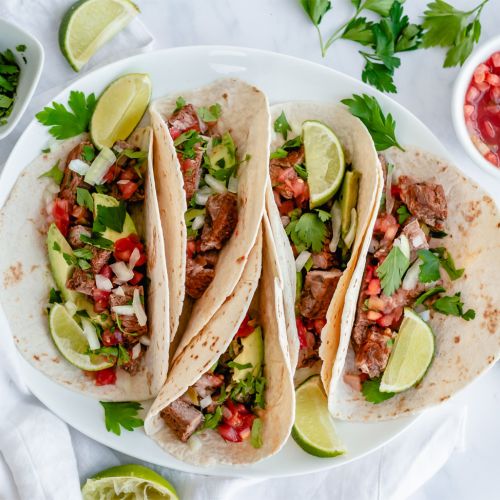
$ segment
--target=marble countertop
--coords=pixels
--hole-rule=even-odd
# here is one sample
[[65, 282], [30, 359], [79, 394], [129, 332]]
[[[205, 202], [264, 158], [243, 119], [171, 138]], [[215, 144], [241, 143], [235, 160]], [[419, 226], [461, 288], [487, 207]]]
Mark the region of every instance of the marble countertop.
[[[363, 62], [356, 45], [346, 41], [335, 42], [325, 58], [321, 57], [316, 31], [306, 18], [297, 0], [138, 0], [142, 12], [141, 19], [155, 37], [154, 48], [160, 48], [191, 45], [220, 44], [259, 48], [296, 56], [323, 64], [360, 79]], [[457, 452], [443, 468], [413, 496], [412, 500], [442, 499], [497, 498], [498, 451], [500, 447], [500, 435], [498, 423], [500, 412], [500, 366], [496, 366], [447, 404], [467, 406], [468, 412], [466, 441], [462, 452]], [[450, 97], [453, 84], [458, 72], [457, 68], [443, 69], [444, 51], [436, 48], [401, 54], [402, 65], [396, 72], [395, 82], [399, 92], [392, 97], [422, 120], [442, 141], [458, 164], [465, 172], [487, 188], [500, 201], [500, 183], [482, 171], [471, 162], [455, 137], [450, 115]], [[491, 0], [482, 13], [483, 34], [481, 40], [485, 41], [497, 34], [500, 20], [500, 0]], [[326, 15], [322, 24], [322, 30], [326, 35], [347, 18], [352, 8], [349, 0], [335, 0], [333, 10]], [[405, 9], [412, 20], [417, 20], [427, 2], [421, 1], [406, 2]], [[0, 158], [4, 158], [21, 131], [19, 126], [13, 135], [0, 145]], [[48, 60], [39, 90], [45, 90], [54, 85], [47, 71]], [[470, 8], [471, 0], [452, 0], [457, 8]]]

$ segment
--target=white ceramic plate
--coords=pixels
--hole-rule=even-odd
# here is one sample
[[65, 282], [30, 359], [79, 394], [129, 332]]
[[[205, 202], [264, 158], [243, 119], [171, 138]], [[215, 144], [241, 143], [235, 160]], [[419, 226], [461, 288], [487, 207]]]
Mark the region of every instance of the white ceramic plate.
[[[291, 57], [264, 51], [226, 47], [187, 47], [144, 54], [120, 61], [90, 73], [74, 83], [53, 99], [65, 103], [71, 90], [100, 93], [109, 83], [121, 75], [130, 72], [144, 72], [150, 74], [153, 84], [153, 98], [170, 93], [181, 94], [183, 90], [199, 87], [223, 76], [235, 76], [255, 84], [266, 92], [271, 103], [290, 100], [315, 100], [338, 101], [355, 93], [368, 93], [377, 97], [385, 112], [391, 112], [397, 122], [397, 134], [400, 142], [417, 145], [447, 159], [447, 152], [434, 135], [413, 115], [394, 101], [361, 82], [322, 66]], [[174, 459], [163, 451], [139, 429], [134, 432], [124, 431], [120, 437], [106, 431], [101, 407], [97, 401], [75, 393], [54, 383], [34, 369], [26, 361], [20, 360], [26, 382], [36, 396], [53, 411], [76, 429], [98, 441], [133, 457], [175, 469], [212, 475], [269, 477], [301, 474], [339, 466], [367, 454], [387, 442], [405, 429], [414, 421], [414, 416], [386, 422], [369, 424], [338, 422], [338, 429], [349, 451], [346, 455], [330, 459], [321, 459], [305, 454], [291, 438], [279, 454], [258, 464], [242, 468], [218, 467], [207, 469], [190, 466]], [[47, 145], [49, 138], [47, 130], [36, 121], [32, 121], [13, 149], [0, 179], [0, 207], [3, 203], [21, 170]]]

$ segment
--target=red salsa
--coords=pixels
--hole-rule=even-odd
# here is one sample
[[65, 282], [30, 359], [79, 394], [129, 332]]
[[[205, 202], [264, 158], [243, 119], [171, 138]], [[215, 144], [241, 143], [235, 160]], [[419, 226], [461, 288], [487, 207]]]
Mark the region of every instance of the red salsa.
[[475, 70], [465, 97], [464, 114], [466, 125], [472, 141], [481, 154], [494, 166], [500, 167], [500, 51], [493, 53], [488, 60], [480, 64]]

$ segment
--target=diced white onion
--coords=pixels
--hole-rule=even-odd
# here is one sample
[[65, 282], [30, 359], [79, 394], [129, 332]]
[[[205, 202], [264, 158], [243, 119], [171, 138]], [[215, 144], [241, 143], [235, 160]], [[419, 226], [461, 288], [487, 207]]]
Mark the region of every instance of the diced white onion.
[[83, 326], [83, 331], [87, 339], [89, 346], [91, 350], [100, 349], [100, 343], [97, 334], [95, 326], [86, 318], [81, 318], [82, 328]]
[[405, 275], [402, 284], [402, 288], [407, 291], [412, 290], [417, 286], [421, 263], [423, 262], [418, 258], [408, 270]]
[[136, 343], [132, 349], [132, 359], [137, 359], [140, 355], [142, 349], [140, 343]]
[[332, 230], [332, 237], [329, 245], [329, 249], [331, 252], [335, 252], [337, 248], [340, 239], [341, 229], [341, 209], [339, 203], [336, 201], [333, 205], [331, 210]]
[[147, 322], [147, 316], [142, 305], [139, 289], [137, 288], [134, 289], [132, 307], [137, 319], [140, 326], [145, 326]]
[[202, 443], [199, 437], [195, 435], [192, 435], [188, 440], [188, 445], [193, 452], [196, 452], [200, 450], [202, 446]]
[[112, 290], [112, 293], [118, 296], [124, 297], [125, 295], [125, 293], [122, 287], [120, 286], [119, 286]]
[[76, 313], [78, 309], [75, 303], [71, 301], [69, 301], [64, 304], [64, 305], [70, 316], [74, 316]]
[[395, 240], [393, 246], [399, 247], [403, 254], [409, 259], [410, 259], [410, 246], [409, 241], [406, 235], [403, 234]]
[[374, 253], [377, 251], [380, 245], [380, 242], [374, 238], [372, 238], [369, 247], [369, 253], [373, 254]]
[[118, 280], [122, 282], [126, 282], [133, 278], [133, 270], [129, 269], [126, 263], [121, 261], [109, 265], [112, 269]]
[[208, 198], [212, 195], [208, 193], [205, 193], [197, 192], [195, 196], [195, 200], [198, 205], [205, 206], [208, 200]]
[[70, 161], [68, 168], [73, 171], [80, 175], [84, 176], [88, 171], [90, 167], [90, 165], [79, 159], [75, 159]]
[[209, 395], [204, 398], [200, 400], [200, 405], [201, 409], [203, 409], [211, 405], [213, 401], [210, 395]]
[[84, 179], [88, 184], [93, 185], [97, 185], [101, 184], [110, 167], [116, 162], [116, 157], [112, 150], [104, 146], [92, 163], [86, 174]]
[[286, 216], [281, 216], [281, 220], [283, 227], [287, 227], [291, 221], [290, 217]]
[[216, 179], [212, 176], [210, 174], [206, 174], [204, 178], [206, 184], [210, 186], [215, 192], [219, 193], [223, 193], [227, 192], [227, 188], [226, 188], [224, 183]]
[[127, 184], [131, 181], [127, 180], [121, 180], [117, 181], [117, 184], [123, 185], [126, 184]]
[[54, 206], [54, 200], [51, 199], [46, 205], [46, 213], [51, 216], [52, 216], [52, 214]]
[[229, 178], [228, 185], [228, 191], [230, 191], [232, 193], [238, 193], [238, 184], [239, 182], [237, 177], [232, 176]]
[[140, 257], [140, 252], [138, 248], [136, 247], [135, 247], [131, 254], [129, 260], [128, 267], [131, 271], [135, 266], [138, 261], [139, 261]]
[[192, 223], [192, 228], [193, 230], [197, 230], [202, 228], [205, 222], [205, 215], [203, 214], [195, 217]]
[[132, 305], [117, 305], [119, 306], [114, 306], [111, 308], [112, 312], [115, 312], [116, 314], [128, 316], [133, 316], [135, 313], [134, 309]]
[[144, 335], [140, 337], [139, 340], [140, 343], [146, 346], [149, 346], [150, 344], [150, 338], [146, 335]]
[[52, 195], [53, 195], [59, 192], [60, 190], [60, 185], [59, 187], [56, 183], [52, 182], [46, 186], [45, 190]]
[[113, 285], [110, 279], [105, 276], [101, 274], [96, 274], [95, 277], [96, 287], [101, 290], [107, 291], [111, 291], [113, 287]]
[[418, 313], [421, 318], [425, 321], [429, 321], [430, 319], [430, 314], [429, 310], [426, 309]]
[[295, 261], [295, 265], [296, 269], [297, 272], [301, 272], [301, 271], [311, 256], [311, 252], [304, 250], [297, 257]]

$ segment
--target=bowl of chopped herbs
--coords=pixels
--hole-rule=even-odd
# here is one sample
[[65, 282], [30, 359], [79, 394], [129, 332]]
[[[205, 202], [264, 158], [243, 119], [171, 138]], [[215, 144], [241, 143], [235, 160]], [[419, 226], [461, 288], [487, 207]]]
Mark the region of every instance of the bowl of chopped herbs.
[[44, 55], [43, 47], [37, 39], [13, 23], [0, 19], [0, 140], [6, 137], [15, 127], [29, 104], [39, 80], [43, 65]]

